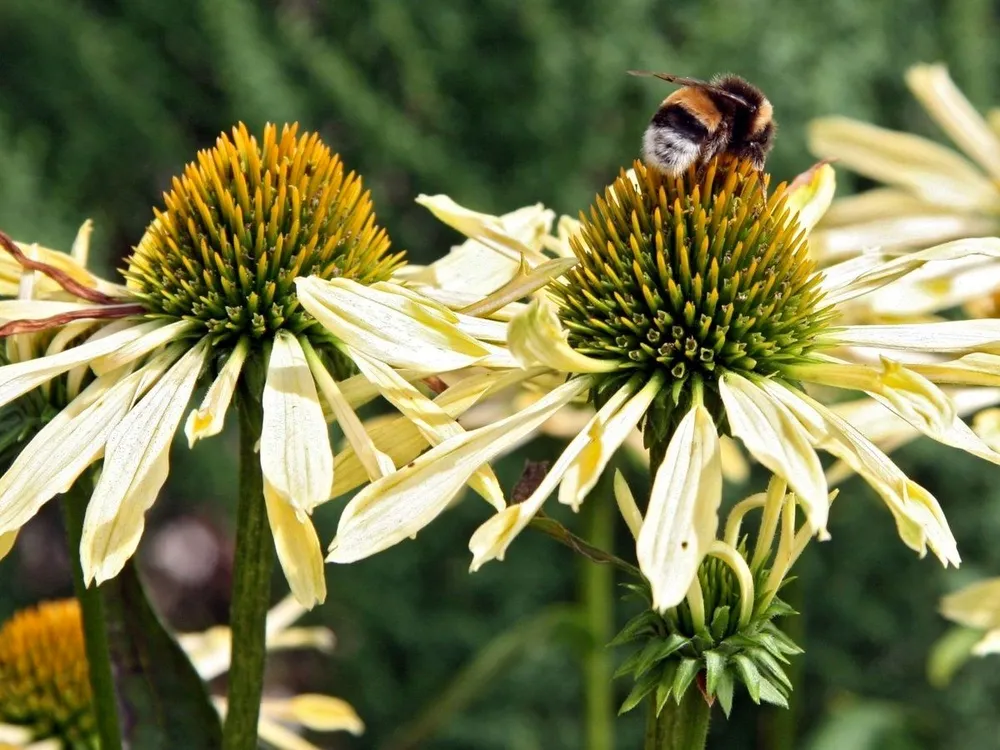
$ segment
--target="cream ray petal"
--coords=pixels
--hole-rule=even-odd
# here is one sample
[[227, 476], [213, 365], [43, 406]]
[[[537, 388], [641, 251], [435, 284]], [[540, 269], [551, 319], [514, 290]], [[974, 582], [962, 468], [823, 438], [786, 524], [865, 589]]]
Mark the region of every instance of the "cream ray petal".
[[502, 561], [510, 544], [538, 512], [549, 496], [592, 441], [599, 437], [603, 425], [607, 424], [635, 391], [636, 383], [630, 382], [614, 393], [602, 407], [590, 419], [585, 427], [570, 442], [538, 485], [527, 498], [504, 509], [482, 524], [474, 533], [468, 546], [473, 555], [470, 571], [475, 572], [485, 563], [495, 559]]
[[241, 338], [233, 350], [207, 392], [200, 406], [190, 413], [185, 424], [185, 433], [190, 448], [200, 439], [218, 434], [223, 428], [227, 411], [236, 389], [243, 365], [249, 352], [249, 339]]
[[844, 166], [872, 179], [911, 190], [929, 203], [967, 210], [991, 210], [997, 205], [998, 194], [994, 185], [968, 161], [956, 153], [932, 141], [907, 133], [885, 129], [843, 117], [828, 117], [810, 122], [808, 135], [811, 150], [820, 157], [836, 159]]
[[291, 332], [280, 330], [275, 335], [262, 396], [263, 418], [260, 445], [260, 464], [264, 478], [274, 493], [293, 508], [308, 511], [328, 499], [333, 480], [333, 457], [327, 424], [323, 416], [312, 374], [301, 344]]
[[647, 511], [637, 541], [637, 554], [639, 566], [651, 585], [654, 609], [662, 612], [681, 603], [697, 574], [698, 567], [715, 539], [718, 523], [718, 511], [722, 495], [722, 474], [718, 434], [712, 417], [704, 407], [696, 406], [683, 417], [670, 440], [664, 459], [656, 471]]
[[262, 713], [258, 721], [258, 734], [260, 739], [277, 750], [322, 750], [320, 748], [285, 726], [270, 719], [263, 711], [262, 705]]
[[1000, 653], [1000, 627], [986, 632], [982, 639], [976, 643], [971, 652], [977, 656], [984, 656], [986, 655]]
[[948, 353], [960, 353], [983, 352], [991, 354], [1000, 353], [1000, 319], [972, 319], [940, 322], [886, 325], [867, 325], [845, 326], [832, 329], [821, 338], [824, 343], [889, 349], [913, 352]]
[[955, 264], [972, 259], [1000, 259], [1000, 239], [993, 237], [984, 237], [959, 240], [900, 256], [870, 268], [859, 268], [859, 274], [852, 278], [847, 278], [842, 274], [831, 274], [821, 286], [828, 293], [824, 301], [831, 303], [840, 303], [875, 291], [908, 277], [912, 278], [917, 272], [922, 271], [926, 274], [938, 274], [952, 272], [961, 266]]
[[99, 312], [103, 307], [88, 303], [66, 301], [35, 299], [9, 299], [0, 301], [0, 321], [5, 322], [20, 320], [36, 320], [66, 313], [75, 313], [80, 311], [92, 309]]
[[821, 464], [807, 431], [784, 405], [772, 398], [755, 383], [734, 373], [727, 373], [719, 382], [719, 391], [733, 435], [741, 440], [750, 452], [760, 463], [785, 480], [802, 501], [807, 520], [813, 532], [825, 538], [829, 506], [827, 485]]
[[817, 446], [842, 460], [866, 480], [882, 498], [895, 519], [900, 539], [923, 557], [928, 545], [944, 565], [958, 565], [960, 561], [956, 543], [940, 505], [931, 494], [911, 480], [893, 463], [889, 457], [855, 428], [828, 408], [802, 392], [774, 380], [761, 380], [761, 386], [793, 412], [810, 432]]
[[4, 559], [10, 552], [13, 548], [18, 534], [18, 530], [12, 530], [14, 531], [0, 532], [0, 560]]
[[[406, 464], [418, 456], [430, 444], [409, 419], [403, 416], [390, 416], [369, 420], [365, 425], [365, 431], [379, 449], [386, 452], [397, 467]], [[434, 400], [453, 419], [460, 416], [486, 396], [500, 391], [539, 373], [535, 370], [503, 373], [489, 373], [471, 376], [448, 388]], [[349, 447], [335, 456], [335, 478], [330, 497], [338, 497], [365, 482], [368, 478], [354, 449]]]
[[929, 264], [923, 268], [866, 296], [863, 302], [874, 316], [913, 318], [943, 311], [990, 297], [1000, 289], [1000, 262], [973, 257], [959, 261]]
[[[464, 434], [465, 430], [440, 407], [395, 373], [391, 368], [348, 347], [347, 352], [363, 374], [378, 385], [383, 396], [415, 425], [431, 446], [437, 445], [449, 438]], [[506, 505], [499, 482], [489, 465], [485, 465], [474, 473], [469, 481], [470, 487], [498, 510], [502, 510]]]
[[127, 344], [155, 331], [161, 326], [157, 323], [144, 323], [117, 332], [99, 339], [91, 340], [69, 349], [64, 350], [52, 355], [0, 367], [0, 405], [4, 405], [45, 382], [79, 365], [89, 363], [98, 357], [117, 350]]
[[834, 169], [830, 164], [821, 162], [800, 175], [790, 184], [786, 196], [786, 205], [795, 213], [800, 227], [808, 232], [819, 222], [831, 205], [836, 189], [836, 179]]
[[176, 352], [164, 352], [135, 374], [111, 373], [96, 380], [54, 418], [47, 423], [19, 454], [0, 480], [0, 531], [17, 529], [37, 513], [42, 505], [57, 494], [67, 491], [85, 469], [102, 456], [108, 437], [152, 381], [162, 375], [176, 358]]
[[364, 724], [352, 706], [342, 699], [320, 694], [300, 694], [290, 698], [280, 699], [270, 699], [266, 701], [266, 712], [269, 717], [320, 732], [347, 731], [357, 736], [364, 732]]
[[91, 363], [91, 368], [98, 375], [110, 372], [134, 361], [140, 357], [173, 342], [192, 331], [196, 325], [191, 321], [181, 320], [158, 327], [142, 336], [127, 341], [110, 353], [94, 359]]
[[461, 331], [454, 324], [442, 319], [439, 312], [428, 307], [422, 308], [411, 300], [406, 300], [381, 290], [376, 290], [346, 279], [326, 281], [310, 277], [296, 279], [299, 300], [305, 309], [341, 341], [395, 367], [435, 373], [444, 372], [474, 365], [490, 352], [484, 345]]
[[633, 537], [637, 540], [642, 527], [643, 518], [629, 486], [619, 469], [615, 469], [613, 488], [616, 501], [621, 514]]
[[368, 486], [349, 502], [340, 520], [337, 536], [331, 546], [328, 561], [345, 563], [365, 558], [416, 534], [445, 509], [477, 469], [535, 430], [553, 413], [592, 386], [589, 378], [573, 378], [519, 413], [490, 425], [446, 440], [395, 473]]
[[592, 437], [580, 455], [569, 468], [559, 488], [559, 502], [570, 506], [576, 511], [593, 488], [612, 457], [634, 430], [643, 418], [653, 400], [663, 387], [663, 376], [655, 375], [633, 396], [634, 387], [620, 389], [615, 396], [624, 392], [631, 398], [623, 407], [596, 422], [588, 429]]
[[264, 494], [269, 522], [278, 559], [293, 595], [306, 610], [326, 600], [326, 589], [322, 551], [316, 531], [309, 517], [302, 511], [295, 508], [264, 478]]
[[208, 339], [203, 339], [180, 358], [149, 390], [146, 394], [113, 429], [107, 439], [103, 471], [87, 507], [81, 543], [81, 559], [85, 580], [100, 583], [116, 575], [137, 547], [143, 530], [145, 513], [151, 506], [168, 475], [170, 446], [208, 354]]
[[940, 612], [945, 618], [967, 627], [982, 629], [1000, 628], [1000, 577], [994, 577], [972, 583], [942, 598], [940, 605]]
[[509, 319], [517, 309], [519, 300], [536, 292], [546, 286], [549, 282], [563, 274], [579, 262], [576, 257], [552, 259], [530, 270], [519, 269], [517, 274], [512, 279], [492, 293], [482, 298], [471, 301], [466, 305], [462, 306], [461, 313], [467, 316], [488, 316], [493, 319]]
[[955, 85], [949, 75], [946, 67], [940, 64], [928, 65], [913, 65], [906, 73], [906, 83], [927, 112], [960, 148], [995, 180], [1000, 180], [1000, 140], [984, 119]]

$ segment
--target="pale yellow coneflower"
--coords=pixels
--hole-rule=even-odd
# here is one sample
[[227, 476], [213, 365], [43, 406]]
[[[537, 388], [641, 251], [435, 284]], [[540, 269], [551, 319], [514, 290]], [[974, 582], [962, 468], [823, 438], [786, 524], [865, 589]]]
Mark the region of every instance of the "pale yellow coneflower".
[[[44, 356], [0, 367], [0, 405], [7, 404], [65, 373], [93, 373], [97, 377], [51, 419], [0, 478], [0, 535], [16, 531], [51, 497], [66, 490], [88, 466], [103, 458], [103, 470], [87, 509], [80, 552], [86, 580], [99, 582], [116, 575], [139, 543], [145, 516], [169, 472], [169, 447], [199, 383], [209, 385], [203, 402], [186, 420], [188, 442], [220, 433], [230, 403], [240, 405], [242, 432], [258, 432], [264, 500], [280, 563], [296, 596], [309, 607], [326, 596], [321, 548], [309, 514], [334, 492], [334, 461], [326, 421], [336, 418], [361, 461], [367, 479], [392, 472], [393, 460], [373, 445], [352, 407], [383, 392], [436, 441], [461, 429], [409, 381], [478, 363], [505, 363], [510, 356], [462, 327], [490, 336], [489, 320], [478, 325], [393, 280], [402, 255], [390, 253], [387, 234], [376, 225], [369, 195], [315, 134], [297, 134], [296, 126], [266, 127], [260, 143], [241, 126], [222, 136], [178, 177], [123, 272], [127, 288], [73, 284], [54, 262], [33, 262], [8, 240], [4, 246], [23, 266], [61, 286], [71, 299], [30, 298], [0, 302], [1, 333], [15, 343], [28, 332], [57, 328], [59, 345]], [[489, 470], [483, 469], [480, 489], [498, 508], [504, 499]], [[492, 336], [503, 339], [500, 323]]]
[[[46, 602], [21, 611], [0, 628], [0, 749], [6, 746], [28, 750], [91, 750], [99, 746], [89, 683], [80, 609], [75, 599]], [[264, 698], [261, 703], [260, 737], [279, 750], [318, 750], [294, 731], [300, 727], [318, 731], [346, 731], [359, 735], [365, 727], [353, 708], [342, 699], [320, 694], [307, 694], [278, 698]], [[290, 597], [272, 608], [267, 617], [266, 644], [268, 651], [309, 648], [330, 651], [333, 645], [333, 634], [325, 628], [291, 627], [306, 610]], [[204, 632], [180, 635], [179, 640], [202, 679], [207, 681], [226, 673], [230, 664], [230, 630], [222, 626]], [[215, 701], [220, 711], [226, 710], [224, 700]]]
[[[767, 197], [750, 164], [713, 164], [702, 174], [669, 179], [637, 163], [634, 179], [624, 174], [599, 199], [571, 244], [581, 263], [510, 322], [509, 345], [525, 366], [566, 377], [565, 382], [515, 415], [446, 441], [395, 474], [364, 489], [345, 509], [329, 559], [345, 562], [365, 557], [413, 535], [440, 511], [442, 500], [459, 492], [470, 473], [531, 433], [571, 401], [587, 393], [599, 410], [565, 450], [532, 496], [485, 523], [472, 538], [473, 568], [500, 556], [558, 486], [560, 501], [578, 508], [615, 452], [636, 425], [641, 425], [656, 468], [651, 497], [636, 546], [640, 567], [651, 583], [655, 607], [662, 610], [682, 601], [716, 532], [722, 485], [719, 432], [739, 438], [752, 456], [789, 484], [814, 534], [826, 535], [828, 488], [816, 449], [825, 450], [849, 464], [879, 493], [892, 513], [902, 540], [922, 555], [929, 547], [946, 565], [959, 563], [955, 542], [937, 500], [909, 478], [865, 436], [800, 387], [802, 382], [865, 392], [927, 435], [997, 463], [1000, 456], [981, 442], [957, 416], [953, 403], [935, 382], [980, 384], [1000, 373], [992, 359], [972, 376], [959, 364], [906, 365], [893, 355], [915, 352], [959, 354], [1000, 352], [1000, 327], [986, 320], [900, 326], [838, 325], [840, 306], [940, 258], [1000, 254], [1000, 240], [970, 240], [875, 264], [846, 263], [818, 273], [807, 252], [806, 233], [831, 194], [832, 168], [822, 165], [802, 182], [812, 201], [796, 200], [796, 210], [787, 209], [782, 188]], [[875, 355], [874, 363], [856, 363], [836, 357], [843, 347], [865, 348]]]

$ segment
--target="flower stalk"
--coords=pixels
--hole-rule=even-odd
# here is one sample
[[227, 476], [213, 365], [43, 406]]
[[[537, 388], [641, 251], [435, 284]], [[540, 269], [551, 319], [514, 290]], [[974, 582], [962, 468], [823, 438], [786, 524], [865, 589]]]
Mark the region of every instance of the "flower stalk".
[[75, 593], [80, 606], [90, 685], [92, 692], [96, 727], [102, 749], [117, 750], [122, 747], [121, 732], [118, 717], [118, 700], [112, 668], [102, 593], [98, 586], [86, 587], [79, 551], [85, 514], [88, 500], [93, 490], [92, 474], [86, 472], [63, 496], [63, 511], [68, 538]]
[[[614, 750], [614, 708], [612, 653], [606, 646], [614, 634], [614, 571], [611, 566], [597, 563], [589, 559], [580, 558], [580, 573], [581, 598], [587, 630], [590, 636], [583, 659], [583, 671], [585, 710], [585, 750]], [[586, 537], [594, 547], [605, 550], [612, 550], [614, 535], [614, 506], [608, 502], [586, 503], [583, 510]]]
[[229, 676], [228, 708], [223, 730], [223, 750], [254, 750], [257, 746], [257, 737], [265, 658], [265, 632], [274, 554], [264, 495], [262, 470], [256, 447], [261, 436], [263, 412], [259, 399], [244, 386], [238, 398], [240, 441], [240, 474], [233, 584], [230, 622], [232, 634], [231, 665]]
[[678, 703], [668, 699], [657, 714], [656, 697], [652, 696], [648, 699], [649, 709], [643, 750], [703, 750], [706, 746], [711, 714], [711, 707], [697, 688], [692, 684]]

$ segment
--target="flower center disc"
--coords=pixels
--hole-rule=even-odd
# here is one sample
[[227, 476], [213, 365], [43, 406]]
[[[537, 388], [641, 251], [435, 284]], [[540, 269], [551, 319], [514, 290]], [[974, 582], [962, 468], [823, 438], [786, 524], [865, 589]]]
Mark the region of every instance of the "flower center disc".
[[202, 322], [216, 344], [245, 335], [260, 338], [285, 328], [299, 334], [315, 324], [297, 304], [293, 281], [297, 276], [346, 277], [368, 284], [387, 279], [402, 260], [402, 253], [389, 255], [389, 238], [375, 223], [369, 193], [363, 192], [361, 180], [352, 172], [345, 175], [342, 161], [313, 134], [297, 135], [297, 126], [284, 126], [279, 139], [275, 126], [267, 125], [261, 147], [242, 124], [233, 130], [232, 139], [222, 133], [213, 149], [201, 151], [164, 196], [166, 211], [155, 211], [155, 219], [136, 248], [125, 273], [129, 287], [154, 315]]

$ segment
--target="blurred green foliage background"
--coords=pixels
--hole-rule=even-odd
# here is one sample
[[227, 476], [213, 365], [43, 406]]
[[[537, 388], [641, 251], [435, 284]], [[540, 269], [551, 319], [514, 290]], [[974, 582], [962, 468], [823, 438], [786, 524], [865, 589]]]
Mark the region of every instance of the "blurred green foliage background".
[[[704, 77], [723, 71], [738, 72], [768, 92], [782, 128], [769, 167], [782, 180], [809, 165], [803, 126], [813, 116], [838, 113], [929, 134], [934, 131], [902, 85], [902, 72], [912, 62], [944, 60], [977, 107], [1000, 103], [997, 4], [983, 0], [831, 0], [821, 4], [787, 0], [620, 0], [447, 0], [343, 2], [312, 0], [4, 0], [0, 4], [0, 228], [17, 238], [66, 249], [83, 218], [95, 219], [94, 261], [109, 273], [137, 242], [171, 176], [237, 120], [259, 132], [265, 121], [296, 121], [320, 133], [368, 182], [381, 220], [414, 261], [431, 260], [459, 239], [412, 202], [417, 193], [444, 193], [473, 208], [500, 213], [537, 200], [574, 215], [637, 153], [642, 129], [667, 90], [660, 82], [627, 77], [625, 69], [644, 68]], [[438, 705], [421, 747], [538, 750], [581, 748], [581, 637], [550, 609], [575, 600], [580, 566], [569, 552], [529, 533], [518, 540], [506, 561], [468, 576], [467, 538], [489, 508], [469, 499], [413, 541], [356, 566], [328, 568], [330, 599], [309, 620], [329, 624], [340, 638], [333, 658], [282, 658], [271, 671], [274, 686], [328, 691], [351, 700], [369, 725], [364, 737], [315, 738], [323, 747], [401, 750], [425, 707]], [[995, 659], [971, 662], [946, 691], [929, 687], [925, 677], [926, 654], [946, 626], [935, 612], [938, 596], [962, 583], [1000, 572], [1000, 494], [995, 467], [921, 441], [898, 454], [903, 468], [942, 499], [966, 560], [958, 573], [916, 558], [897, 540], [891, 518], [859, 483], [848, 483], [833, 511], [831, 541], [808, 550], [790, 597], [804, 615], [789, 626], [808, 653], [799, 659], [793, 711], [758, 710], [743, 695], [730, 722], [713, 727], [714, 748], [997, 748], [1000, 675]], [[233, 502], [235, 434], [188, 449], [178, 444], [168, 487], [152, 514], [141, 557], [163, 612], [178, 629], [204, 628], [225, 618]], [[57, 512], [48, 508], [24, 533], [14, 554], [0, 565], [0, 616], [39, 598], [66, 595], [70, 589]], [[559, 445], [540, 439], [500, 464], [501, 479], [512, 485], [526, 457], [550, 457]], [[485, 649], [485, 677], [453, 686], [446, 704], [435, 703], [456, 672]], [[619, 746], [635, 748], [642, 718], [633, 714], [619, 723]], [[331, 539], [340, 507], [332, 504], [316, 512], [323, 540]], [[513, 653], [493, 641], [517, 626]], [[857, 186], [841, 174], [841, 190]]]

